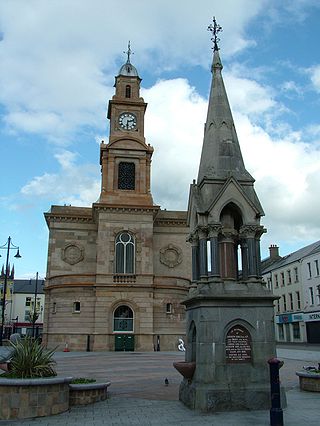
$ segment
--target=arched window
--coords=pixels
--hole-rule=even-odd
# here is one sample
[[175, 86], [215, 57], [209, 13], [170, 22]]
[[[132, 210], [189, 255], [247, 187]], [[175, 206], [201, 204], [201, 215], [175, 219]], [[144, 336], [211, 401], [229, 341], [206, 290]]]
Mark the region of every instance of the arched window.
[[114, 315], [114, 331], [117, 332], [133, 332], [133, 312], [131, 308], [125, 305], [121, 305], [115, 310]]
[[134, 190], [135, 188], [135, 165], [134, 163], [126, 162], [120, 162], [118, 168], [118, 189], [127, 190]]
[[135, 253], [135, 242], [133, 236], [127, 232], [122, 232], [116, 237], [115, 246], [116, 244], [115, 251], [116, 258], [115, 267], [115, 273], [132, 274], [134, 273]]
[[131, 87], [130, 85], [126, 85], [125, 92], [125, 97], [127, 98], [131, 98]]

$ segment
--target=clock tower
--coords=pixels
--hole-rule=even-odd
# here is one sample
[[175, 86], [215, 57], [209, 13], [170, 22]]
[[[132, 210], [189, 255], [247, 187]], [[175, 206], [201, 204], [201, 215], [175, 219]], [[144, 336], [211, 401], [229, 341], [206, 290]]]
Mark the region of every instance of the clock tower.
[[101, 143], [100, 152], [100, 161], [102, 173], [102, 184], [99, 202], [105, 204], [149, 206], [153, 204], [150, 188], [150, 168], [153, 149], [145, 140], [144, 133], [144, 117], [147, 105], [140, 95], [140, 86], [141, 80], [136, 69], [130, 62], [131, 49], [129, 42], [126, 62], [120, 69], [118, 74], [115, 78], [115, 94], [109, 102], [107, 117], [110, 121], [110, 129], [109, 144]]

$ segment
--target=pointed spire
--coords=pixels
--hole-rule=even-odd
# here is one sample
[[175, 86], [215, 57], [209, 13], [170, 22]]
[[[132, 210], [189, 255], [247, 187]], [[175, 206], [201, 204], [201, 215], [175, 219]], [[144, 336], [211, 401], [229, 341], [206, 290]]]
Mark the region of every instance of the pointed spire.
[[213, 74], [206, 122], [204, 136], [198, 179], [198, 185], [204, 178], [219, 179], [225, 179], [230, 176], [234, 176], [237, 180], [248, 180], [253, 181], [251, 175], [246, 171], [243, 160], [237, 135], [222, 76], [223, 65], [220, 59], [217, 34], [217, 25], [214, 19], [214, 25], [208, 28], [213, 31], [214, 36], [212, 39], [214, 44], [213, 51], [214, 49], [213, 60], [211, 70]]

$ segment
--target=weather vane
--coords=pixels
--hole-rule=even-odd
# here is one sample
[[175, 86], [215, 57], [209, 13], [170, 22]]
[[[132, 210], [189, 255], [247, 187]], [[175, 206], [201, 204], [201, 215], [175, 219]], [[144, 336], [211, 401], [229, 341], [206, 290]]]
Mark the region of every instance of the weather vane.
[[220, 40], [220, 38], [218, 38], [218, 33], [223, 31], [222, 27], [218, 24], [214, 16], [213, 19], [213, 24], [210, 24], [207, 29], [209, 31], [212, 33], [211, 41], [213, 42], [213, 50], [215, 51], [219, 50], [218, 44]]
[[128, 49], [127, 51], [123, 51], [123, 53], [127, 54], [127, 63], [130, 63], [130, 55], [135, 53], [131, 51], [130, 39], [128, 42]]

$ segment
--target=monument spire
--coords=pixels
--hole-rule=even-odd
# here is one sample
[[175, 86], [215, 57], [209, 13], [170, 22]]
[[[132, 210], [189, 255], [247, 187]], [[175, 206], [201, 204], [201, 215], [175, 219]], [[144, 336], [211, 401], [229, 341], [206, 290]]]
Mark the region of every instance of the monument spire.
[[212, 32], [213, 52], [214, 50], [212, 65], [211, 69], [212, 73], [212, 79], [206, 123], [200, 164], [198, 178], [198, 185], [204, 178], [211, 179], [225, 179], [231, 175], [240, 180], [254, 180], [245, 168], [236, 131], [221, 72], [223, 67], [220, 59], [218, 43], [221, 40], [216, 36], [223, 30], [213, 17], [213, 22], [207, 29]]

